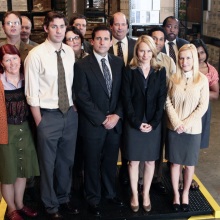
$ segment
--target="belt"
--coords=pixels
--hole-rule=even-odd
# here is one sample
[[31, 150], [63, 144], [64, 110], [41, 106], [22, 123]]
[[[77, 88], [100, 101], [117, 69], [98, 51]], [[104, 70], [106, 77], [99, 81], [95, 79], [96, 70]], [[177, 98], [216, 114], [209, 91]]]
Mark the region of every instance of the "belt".
[[59, 112], [60, 111], [59, 108], [55, 109], [50, 109], [44, 108], [40, 108], [40, 110], [50, 112]]

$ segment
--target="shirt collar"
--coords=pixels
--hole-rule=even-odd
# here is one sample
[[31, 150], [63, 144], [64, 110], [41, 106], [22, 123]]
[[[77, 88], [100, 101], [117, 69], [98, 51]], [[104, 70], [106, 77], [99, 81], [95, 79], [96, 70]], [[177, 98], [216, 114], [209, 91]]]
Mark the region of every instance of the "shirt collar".
[[116, 38], [112, 37], [113, 45], [117, 45], [118, 41], [121, 41], [123, 43], [121, 44], [126, 44], [127, 42], [127, 37], [126, 36], [121, 40], [117, 40]]
[[104, 58], [108, 61], [108, 52], [105, 57], [104, 55], [104, 57], [100, 55], [93, 50], [93, 52], [95, 56], [99, 63], [100, 62], [101, 64], [101, 59]]
[[[176, 46], [176, 39], [172, 41]], [[171, 41], [166, 40], [166, 44], [167, 44]]]
[[[10, 88], [12, 85], [15, 89], [15, 86], [9, 81], [8, 80], [5, 72], [1, 73], [3, 74], [0, 74], [1, 75], [0, 78], [2, 81], [3, 85], [10, 84]], [[20, 79], [18, 84], [18, 88], [22, 87], [24, 84], [24, 74], [20, 74]]]
[[[47, 38], [45, 41], [45, 43], [46, 47], [49, 53], [55, 53], [57, 50], [50, 42]], [[65, 44], [61, 43], [61, 49], [65, 54], [65, 49], [63, 45]]]

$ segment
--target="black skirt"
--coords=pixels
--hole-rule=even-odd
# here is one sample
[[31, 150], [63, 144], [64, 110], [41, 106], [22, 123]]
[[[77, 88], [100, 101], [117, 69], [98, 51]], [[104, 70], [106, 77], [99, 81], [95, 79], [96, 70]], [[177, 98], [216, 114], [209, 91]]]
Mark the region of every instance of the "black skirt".
[[141, 131], [130, 126], [131, 125], [127, 122], [125, 125], [124, 132], [124, 137], [123, 135], [124, 140], [125, 154], [125, 158], [130, 161], [154, 161], [158, 159], [160, 154], [161, 133], [161, 124], [158, 125], [156, 129], [148, 133], [142, 132]]

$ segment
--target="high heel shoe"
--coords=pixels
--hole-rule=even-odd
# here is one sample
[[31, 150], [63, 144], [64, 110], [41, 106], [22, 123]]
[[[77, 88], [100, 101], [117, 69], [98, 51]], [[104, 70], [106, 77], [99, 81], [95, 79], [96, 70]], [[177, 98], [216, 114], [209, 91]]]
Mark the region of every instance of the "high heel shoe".
[[145, 212], [150, 212], [151, 210], [151, 203], [147, 206], [143, 205], [143, 208]]
[[145, 206], [147, 205], [144, 205], [144, 193], [143, 196], [143, 208], [145, 212], [150, 212], [151, 210], [151, 204], [150, 200], [150, 196], [148, 193], [149, 201], [149, 205]]
[[134, 212], [138, 212], [139, 208], [139, 205], [135, 206], [131, 204], [130, 203], [131, 210]]
[[[130, 206], [132, 211], [134, 212], [138, 212], [139, 208], [139, 204], [137, 205], [132, 205], [133, 197], [133, 195], [130, 201]], [[138, 199], [138, 192], [137, 194], [137, 199]], [[138, 200], [137, 200], [137, 201], [138, 201]]]
[[188, 212], [189, 210], [189, 204], [184, 204], [183, 202], [182, 207], [182, 211], [184, 212]]
[[180, 212], [180, 204], [173, 204], [173, 206], [172, 207], [174, 212]]

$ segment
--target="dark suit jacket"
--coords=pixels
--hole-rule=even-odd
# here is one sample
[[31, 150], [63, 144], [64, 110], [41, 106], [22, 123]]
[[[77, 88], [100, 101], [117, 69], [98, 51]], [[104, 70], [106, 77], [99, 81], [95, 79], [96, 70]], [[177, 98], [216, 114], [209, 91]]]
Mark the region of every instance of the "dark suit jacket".
[[[124, 65], [123, 61], [119, 58], [113, 55], [109, 54], [108, 57], [111, 68], [113, 81], [112, 88], [112, 93], [111, 98], [108, 97], [108, 93], [104, 77], [97, 60], [93, 53], [87, 56], [83, 59], [74, 64], [74, 79], [73, 86], [75, 94], [76, 100], [76, 104], [78, 109], [79, 115], [79, 132], [81, 136], [87, 137], [91, 137], [96, 138], [103, 134], [107, 131], [102, 124], [105, 120], [107, 115], [112, 114], [117, 114], [121, 118], [123, 117], [122, 110], [122, 105], [120, 97], [121, 82], [122, 74], [124, 70]], [[114, 128], [116, 132], [120, 133], [122, 132], [121, 119]]]
[[123, 74], [122, 85], [122, 96], [123, 106], [125, 110], [126, 118], [129, 122], [132, 127], [139, 129], [143, 120], [145, 115], [148, 124], [149, 123], [154, 130], [161, 121], [162, 116], [167, 93], [166, 82], [166, 71], [164, 67], [160, 70], [155, 70], [151, 68], [147, 86], [147, 90], [145, 93], [144, 78], [141, 72], [138, 68], [134, 69], [127, 67], [125, 74]]
[[84, 47], [84, 51], [90, 54], [93, 52], [93, 48], [91, 44], [86, 40], [84, 39], [83, 45]]
[[[136, 40], [133, 39], [129, 37], [127, 37], [128, 41], [128, 54], [127, 65], [128, 65], [133, 57], [134, 45], [135, 47]], [[113, 47], [113, 46], [109, 49], [109, 53], [114, 54]]]
[[[180, 38], [177, 37], [176, 40], [176, 42], [178, 50], [184, 45], [186, 44], [190, 44], [189, 43], [187, 40]], [[165, 46], [164, 47], [162, 51], [163, 53], [167, 54]]]

